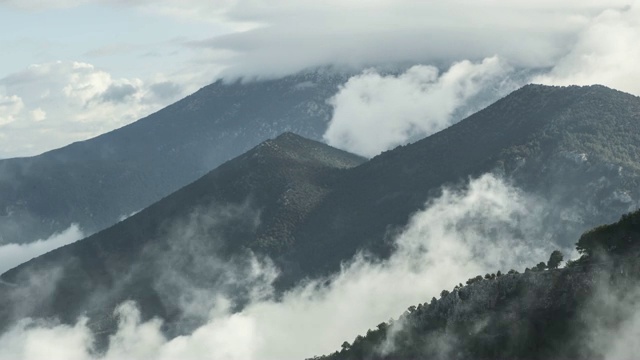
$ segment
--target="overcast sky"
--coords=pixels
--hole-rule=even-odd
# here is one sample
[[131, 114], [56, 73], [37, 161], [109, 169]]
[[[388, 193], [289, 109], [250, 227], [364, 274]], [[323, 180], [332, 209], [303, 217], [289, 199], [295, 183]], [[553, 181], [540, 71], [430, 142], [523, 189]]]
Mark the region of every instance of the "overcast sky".
[[0, 0], [0, 158], [32, 155], [120, 127], [173, 102], [222, 76], [277, 77], [310, 67], [332, 63], [357, 67], [402, 61], [446, 70], [460, 61], [479, 63], [488, 58], [496, 58], [510, 68], [535, 70], [542, 73], [534, 81], [552, 84], [580, 84], [601, 83], [640, 95], [640, 71], [634, 62], [640, 57], [640, 8], [634, 0], [452, 0], [448, 1], [386, 0], [265, 1], [241, 0]]

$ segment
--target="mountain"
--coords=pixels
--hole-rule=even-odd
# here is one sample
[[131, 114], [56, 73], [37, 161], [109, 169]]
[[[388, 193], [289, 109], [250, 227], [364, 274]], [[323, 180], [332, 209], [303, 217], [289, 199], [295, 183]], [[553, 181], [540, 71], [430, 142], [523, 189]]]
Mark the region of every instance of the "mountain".
[[547, 212], [545, 225], [558, 243], [569, 246], [583, 231], [603, 223], [614, 221], [617, 217], [638, 207], [640, 196], [640, 98], [601, 86], [577, 87], [555, 87], [528, 85], [454, 125], [415, 143], [385, 152], [362, 165], [347, 172], [338, 186], [308, 218], [295, 235], [298, 240], [295, 257], [304, 260], [303, 273], [313, 273], [321, 269], [329, 271], [337, 268], [338, 262], [353, 255], [358, 248], [366, 247], [383, 256], [393, 250], [393, 243], [384, 239], [403, 228], [412, 214], [423, 207], [426, 200], [438, 195], [443, 185], [455, 185], [488, 172], [500, 174], [520, 188], [540, 199]]
[[220, 164], [243, 153], [263, 141], [286, 131], [292, 131], [312, 139], [321, 139], [333, 111], [327, 101], [349, 77], [348, 73], [320, 68], [275, 80], [226, 83], [219, 81], [206, 87], [178, 102], [127, 126], [86, 141], [79, 142], [34, 157], [0, 160], [0, 244], [28, 242], [49, 237], [52, 233], [64, 231], [73, 223], [79, 224], [83, 231], [90, 234], [114, 224], [122, 218], [142, 209], [195, 180]]
[[633, 334], [634, 318], [638, 313], [637, 295], [640, 288], [640, 210], [624, 216], [616, 223], [599, 227], [581, 235], [577, 248], [585, 255], [561, 269], [527, 269], [523, 275], [513, 270], [503, 276], [500, 272], [468, 281], [466, 286], [456, 286], [451, 292], [443, 291], [440, 298], [411, 307], [396, 321], [381, 323], [364, 336], [358, 336], [352, 344], [343, 343], [342, 350], [328, 356], [313, 358], [325, 360], [368, 359], [415, 359], [419, 358], [448, 359], [612, 359], [633, 358], [636, 354], [623, 342], [618, 346], [615, 342]]
[[[239, 157], [222, 165], [193, 183], [124, 221], [83, 240], [48, 253], [2, 275], [5, 292], [0, 292], [0, 325], [27, 316], [49, 317], [58, 316], [63, 322], [71, 322], [88, 310], [102, 315], [127, 298], [142, 303], [145, 316], [159, 315], [168, 319], [178, 316], [178, 307], [157, 295], [165, 289], [158, 289], [161, 274], [170, 271], [195, 277], [201, 285], [224, 287], [221, 271], [233, 256], [247, 249], [262, 250], [272, 254], [286, 252], [292, 243], [291, 234], [313, 208], [325, 198], [342, 172], [363, 162], [362, 158], [286, 132], [274, 140], [267, 141]], [[24, 296], [23, 292], [44, 291], [41, 282], [57, 284], [47, 296], [34, 297], [35, 304], [10, 306], [16, 296]]]
[[569, 245], [585, 230], [615, 218], [637, 206], [640, 159], [638, 136], [640, 129], [640, 98], [603, 87], [553, 87], [529, 85], [449, 128], [420, 141], [381, 154], [369, 161], [289, 133], [268, 141], [124, 221], [79, 242], [54, 251], [15, 268], [0, 277], [7, 291], [0, 296], [2, 325], [23, 316], [60, 316], [65, 323], [86, 312], [94, 318], [107, 317], [117, 303], [133, 298], [141, 304], [145, 319], [157, 314], [182, 329], [195, 320], [180, 312], [181, 283], [235, 294], [240, 305], [250, 289], [252, 256], [269, 259], [281, 271], [275, 286], [281, 292], [303, 280], [333, 273], [362, 249], [384, 259], [394, 250], [393, 236], [405, 226], [409, 217], [441, 192], [442, 187], [456, 185], [487, 172], [495, 172], [541, 201], [546, 211], [544, 227], [556, 235], [556, 241]]

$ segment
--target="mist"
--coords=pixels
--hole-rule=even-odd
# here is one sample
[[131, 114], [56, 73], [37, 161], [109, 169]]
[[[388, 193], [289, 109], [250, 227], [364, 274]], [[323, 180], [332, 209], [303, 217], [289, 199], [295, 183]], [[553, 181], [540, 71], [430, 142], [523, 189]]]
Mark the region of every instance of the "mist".
[[50, 238], [37, 240], [26, 244], [7, 244], [0, 246], [0, 274], [1, 274], [31, 259], [63, 246], [79, 240], [85, 237], [83, 233], [77, 224], [72, 224], [69, 228], [59, 233], [53, 234]]
[[[365, 70], [362, 74], [350, 78], [329, 101], [334, 108], [334, 114], [323, 137], [328, 144], [366, 157], [371, 157], [391, 148], [421, 139], [445, 128], [514, 90], [522, 84], [509, 79], [514, 70], [511, 66], [497, 57], [491, 57], [477, 63], [466, 61], [455, 63], [443, 74], [435, 66], [417, 65], [398, 75], [381, 75], [374, 69]], [[477, 95], [482, 92], [483, 98], [478, 99]]]
[[[188, 359], [298, 359], [331, 352], [337, 349], [344, 340], [349, 341], [381, 322], [402, 314], [408, 306], [424, 301], [476, 275], [512, 268], [520, 269], [546, 259], [554, 246], [540, 230], [539, 225], [544, 213], [544, 203], [520, 191], [494, 175], [486, 175], [470, 181], [463, 189], [444, 189], [442, 196], [426, 203], [425, 208], [414, 215], [405, 229], [395, 240], [397, 248], [389, 260], [379, 261], [362, 252], [343, 266], [340, 272], [328, 278], [312, 280], [301, 284], [276, 299], [269, 290], [276, 276], [257, 276], [251, 286], [256, 288], [248, 303], [238, 312], [234, 310], [234, 298], [212, 290], [213, 299], [207, 322], [188, 334], [171, 339], [165, 338], [161, 331], [161, 319], [142, 323], [135, 304], [128, 302], [118, 308], [119, 330], [111, 339], [108, 351], [97, 355], [91, 345], [91, 336], [84, 318], [71, 326], [25, 320], [3, 335], [0, 344], [12, 344], [3, 348], [0, 358], [25, 359], [36, 358], [43, 343], [34, 343], [36, 336], [43, 339], [58, 338], [50, 353], [64, 358], [93, 359], [116, 359], [127, 353], [127, 358]], [[249, 256], [249, 266], [253, 274], [277, 274], [278, 270], [267, 260]]]

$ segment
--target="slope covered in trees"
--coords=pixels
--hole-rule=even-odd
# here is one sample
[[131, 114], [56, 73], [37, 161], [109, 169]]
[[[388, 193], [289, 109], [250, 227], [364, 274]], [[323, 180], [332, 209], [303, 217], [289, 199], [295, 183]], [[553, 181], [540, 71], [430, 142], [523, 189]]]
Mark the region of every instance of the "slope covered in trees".
[[[450, 292], [444, 289], [439, 298], [411, 307], [397, 320], [381, 323], [364, 335], [342, 344], [341, 350], [330, 355], [313, 358], [323, 360], [394, 359], [602, 359], [613, 353], [620, 355], [616, 340], [624, 336], [626, 321], [639, 313], [637, 296], [640, 286], [640, 211], [623, 216], [619, 222], [599, 227], [584, 234], [576, 246], [585, 254], [577, 261], [571, 262], [561, 269], [537, 269], [521, 274], [513, 270], [503, 275], [499, 273], [470, 279], [465, 286], [457, 286]], [[631, 358], [635, 355], [628, 344], [622, 343], [624, 358]], [[598, 258], [593, 257], [597, 250]]]

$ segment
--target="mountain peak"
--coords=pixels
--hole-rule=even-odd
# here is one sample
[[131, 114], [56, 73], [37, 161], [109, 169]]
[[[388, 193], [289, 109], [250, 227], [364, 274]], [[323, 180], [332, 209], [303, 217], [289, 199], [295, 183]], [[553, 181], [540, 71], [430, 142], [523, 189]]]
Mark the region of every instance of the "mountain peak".
[[320, 142], [308, 139], [291, 132], [285, 132], [273, 139], [266, 140], [244, 155], [240, 158], [247, 157], [258, 158], [262, 157], [277, 158], [292, 160], [296, 162], [311, 162], [330, 167], [341, 168], [350, 168], [360, 164], [367, 159], [332, 147]]

